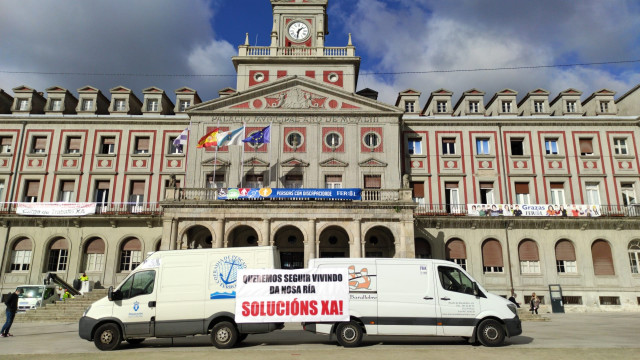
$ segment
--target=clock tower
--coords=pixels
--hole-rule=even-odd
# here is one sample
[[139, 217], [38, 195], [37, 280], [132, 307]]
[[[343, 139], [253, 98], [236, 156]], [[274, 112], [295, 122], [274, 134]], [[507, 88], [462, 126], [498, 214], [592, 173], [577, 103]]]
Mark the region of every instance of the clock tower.
[[239, 47], [239, 54], [232, 59], [238, 73], [237, 90], [241, 91], [288, 76], [298, 76], [308, 78], [355, 93], [360, 62], [360, 58], [355, 56], [355, 48], [352, 44], [350, 34], [347, 40], [347, 47], [325, 47], [325, 38], [328, 34], [327, 8], [329, 0], [271, 0], [273, 12], [273, 24], [270, 37], [271, 41], [269, 46], [250, 46], [248, 33], [244, 44]]

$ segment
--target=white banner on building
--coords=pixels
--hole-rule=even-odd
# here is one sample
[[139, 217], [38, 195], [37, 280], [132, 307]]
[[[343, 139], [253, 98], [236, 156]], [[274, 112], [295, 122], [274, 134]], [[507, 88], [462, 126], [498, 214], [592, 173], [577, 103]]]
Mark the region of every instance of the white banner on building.
[[66, 203], [60, 202], [58, 203], [18, 203], [16, 209], [16, 214], [20, 215], [35, 216], [69, 217], [76, 216], [82, 216], [95, 214], [96, 210], [96, 203]]
[[349, 321], [349, 291], [347, 269], [311, 269], [289, 270], [261, 269], [243, 269], [238, 271], [238, 278], [235, 319], [237, 323], [308, 322], [328, 322]]
[[537, 216], [582, 217], [599, 217], [601, 214], [599, 205], [579, 205], [575, 204], [567, 205], [535, 204], [531, 205], [525, 204], [521, 205], [515, 204], [467, 204], [468, 216]]

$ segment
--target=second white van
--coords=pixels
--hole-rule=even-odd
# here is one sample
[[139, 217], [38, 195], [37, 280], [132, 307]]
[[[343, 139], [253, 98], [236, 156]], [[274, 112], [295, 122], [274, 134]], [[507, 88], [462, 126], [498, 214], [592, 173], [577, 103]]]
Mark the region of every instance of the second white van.
[[463, 337], [474, 343], [478, 341], [486, 346], [501, 346], [506, 337], [516, 336], [522, 333], [521, 323], [515, 305], [502, 297], [488, 292], [457, 264], [442, 260], [416, 259], [379, 259], [365, 258], [325, 259], [310, 259], [309, 268], [332, 268], [347, 267], [350, 278], [350, 321], [338, 323], [303, 323], [304, 330], [334, 336], [340, 344], [346, 347], [360, 346], [364, 335], [410, 335]]

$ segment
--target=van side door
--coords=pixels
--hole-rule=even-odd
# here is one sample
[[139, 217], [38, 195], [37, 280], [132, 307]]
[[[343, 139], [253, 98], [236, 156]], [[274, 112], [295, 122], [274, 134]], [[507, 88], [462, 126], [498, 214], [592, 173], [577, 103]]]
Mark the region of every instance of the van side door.
[[436, 335], [437, 324], [436, 301], [436, 291], [433, 285], [433, 265], [429, 263], [421, 263], [415, 262], [403, 264], [398, 264], [397, 262], [380, 260], [377, 264], [378, 292], [378, 335]]
[[438, 275], [437, 279], [439, 319], [443, 333], [439, 335], [452, 336], [459, 336], [468, 337], [472, 336], [476, 318], [480, 311], [480, 299], [473, 294], [473, 282], [462, 270], [454, 266], [438, 265], [437, 268]]
[[114, 301], [113, 314], [114, 317], [121, 320], [124, 325], [124, 331], [127, 338], [138, 337], [149, 337], [154, 335], [154, 323], [156, 312], [156, 270], [147, 270], [138, 272], [129, 277], [118, 290], [122, 295], [122, 300], [118, 300]]

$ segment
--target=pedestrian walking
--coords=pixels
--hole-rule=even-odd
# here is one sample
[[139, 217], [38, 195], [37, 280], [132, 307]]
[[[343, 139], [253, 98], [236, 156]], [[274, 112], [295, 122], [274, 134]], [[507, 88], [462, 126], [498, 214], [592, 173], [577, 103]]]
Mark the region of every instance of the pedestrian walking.
[[530, 302], [530, 310], [532, 313], [533, 314], [538, 314], [538, 311], [540, 303], [540, 299], [537, 297], [535, 291], [532, 295]]
[[6, 321], [0, 333], [0, 337], [4, 337], [13, 336], [13, 335], [9, 333], [11, 327], [14, 319], [17, 312], [19, 295], [22, 293], [22, 289], [16, 289], [16, 291], [9, 296], [5, 302], [6, 308]]
[[510, 296], [508, 300], [510, 301], [518, 307], [516, 308], [520, 308], [520, 305], [516, 300], [517, 295], [514, 293], [512, 293], [511, 298]]

